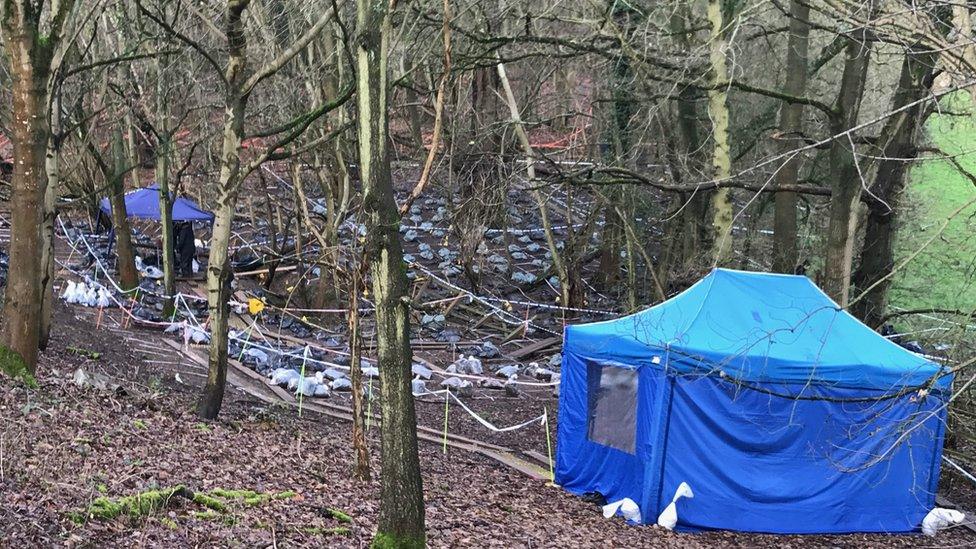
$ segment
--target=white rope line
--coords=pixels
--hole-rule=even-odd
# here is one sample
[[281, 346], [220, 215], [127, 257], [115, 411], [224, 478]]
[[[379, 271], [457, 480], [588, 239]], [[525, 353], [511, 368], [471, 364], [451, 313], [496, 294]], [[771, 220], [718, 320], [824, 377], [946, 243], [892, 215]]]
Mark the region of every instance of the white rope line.
[[529, 326], [553, 335], [558, 336], [556, 332], [537, 325], [528, 320], [524, 320], [492, 304], [486, 299], [450, 282], [438, 276], [418, 263], [408, 263], [412, 267], [420, 270], [428, 276], [453, 289], [468, 296], [470, 300], [477, 301], [491, 310], [502, 321], [510, 325], [516, 326], [520, 325]]
[[521, 423], [507, 427], [497, 427], [473, 411], [458, 397], [448, 389], [444, 389], [437, 391], [429, 391], [422, 393], [414, 393], [414, 397], [434, 395], [433, 396], [444, 394], [448, 395], [470, 415], [483, 426], [492, 431], [497, 433], [514, 431], [535, 424], [546, 425], [547, 419], [546, 413]]
[[[306, 360], [310, 362], [346, 371], [351, 368], [329, 361], [306, 357], [272, 347], [263, 329], [257, 326], [257, 318], [248, 333], [256, 332], [268, 345], [263, 345], [237, 335], [228, 333], [228, 339], [241, 343], [244, 348], [251, 347], [286, 357]], [[199, 300], [204, 299], [181, 293], [177, 293], [174, 297], [174, 303], [178, 308], [181, 301], [187, 317], [192, 322], [188, 326], [212, 339], [212, 332], [208, 330], [198, 320], [195, 313], [186, 301], [187, 297]], [[136, 321], [146, 324], [167, 327], [171, 326], [175, 322], [161, 321], [154, 321], [135, 316], [126, 306], [123, 302], [119, 301], [112, 292], [108, 291], [108, 296], [122, 311], [125, 315]], [[106, 268], [94, 253], [83, 236], [79, 238], [88, 248], [97, 265], [103, 272], [108, 281], [123, 295], [127, 293], [120, 288]], [[488, 376], [431, 371], [444, 378], [455, 377], [484, 381], [496, 379]], [[561, 381], [549, 382], [531, 382], [508, 379], [509, 383], [527, 386], [544, 387], [553, 387], [559, 385]], [[58, 260], [59, 264], [68, 271], [102, 289], [109, 290], [103, 284], [71, 268]], [[517, 318], [509, 313], [489, 304], [484, 303], [489, 307], [500, 313]], [[559, 335], [540, 327], [535, 327], [554, 335]], [[480, 300], [479, 296], [466, 292], [475, 299]], [[333, 352], [337, 351], [319, 346], [325, 351]], [[526, 324], [523, 320], [519, 319], [517, 324]], [[245, 305], [234, 301], [231, 305]], [[365, 359], [368, 363], [375, 364], [373, 360]], [[68, 240], [74, 250], [79, 250]], [[436, 278], [436, 274], [428, 273]], [[454, 287], [462, 291], [460, 287]]]
[[961, 473], [975, 484], [976, 484], [976, 477], [975, 477], [955, 462], [946, 456], [942, 454], [942, 458]]

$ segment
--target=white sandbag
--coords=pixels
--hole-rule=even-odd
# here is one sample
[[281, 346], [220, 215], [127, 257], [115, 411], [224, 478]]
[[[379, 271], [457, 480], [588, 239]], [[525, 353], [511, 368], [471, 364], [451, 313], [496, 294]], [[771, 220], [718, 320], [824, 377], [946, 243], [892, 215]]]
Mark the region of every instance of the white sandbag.
[[254, 348], [253, 347], [245, 350], [243, 353], [246, 356], [252, 357], [258, 364], [265, 364], [268, 362], [269, 358], [267, 353], [260, 349]]
[[112, 304], [108, 292], [104, 289], [99, 289], [97, 293], [98, 296], [96, 302], [96, 306], [101, 308], [110, 307]]
[[293, 379], [297, 381], [300, 376], [298, 372], [292, 369], [286, 368], [278, 368], [271, 373], [271, 383], [275, 385], [284, 386], [290, 385], [290, 383]]
[[74, 288], [74, 290], [70, 297], [67, 298], [66, 301], [73, 304], [81, 304], [88, 290], [87, 285], [83, 282], [79, 282]]
[[425, 381], [417, 377], [411, 381], [412, 394], [415, 396], [426, 394], [428, 391], [426, 387]]
[[350, 379], [344, 378], [335, 378], [330, 384], [332, 390], [337, 391], [350, 391], [352, 387]]
[[294, 380], [294, 387], [292, 387], [292, 380], [289, 381], [289, 389], [294, 389], [296, 396], [300, 395], [308, 397], [315, 396], [328, 396], [328, 388], [318, 383], [314, 376], [302, 377], [299, 375]]
[[965, 517], [964, 513], [956, 510], [935, 507], [925, 517], [922, 522], [922, 532], [928, 536], [935, 536], [939, 531], [952, 525], [963, 523]]
[[94, 285], [87, 290], [79, 303], [89, 307], [95, 307], [96, 305], [98, 295]]
[[676, 506], [677, 501], [682, 497], [693, 498], [694, 495], [690, 487], [686, 482], [682, 482], [677, 489], [670, 503], [660, 515], [657, 520], [657, 524], [668, 530], [673, 530], [677, 523], [678, 518]]
[[626, 520], [635, 523], [641, 523], [641, 516], [639, 507], [631, 498], [624, 498], [624, 499], [613, 502], [603, 506], [603, 514], [605, 518], [611, 518], [619, 512]]
[[76, 285], [74, 281], [68, 280], [66, 285], [60, 297], [68, 303], [74, 303], [76, 300], [75, 295], [76, 289]]
[[187, 326], [187, 330], [189, 331], [189, 340], [196, 344], [208, 344], [210, 341], [210, 336], [202, 329], [190, 326]]

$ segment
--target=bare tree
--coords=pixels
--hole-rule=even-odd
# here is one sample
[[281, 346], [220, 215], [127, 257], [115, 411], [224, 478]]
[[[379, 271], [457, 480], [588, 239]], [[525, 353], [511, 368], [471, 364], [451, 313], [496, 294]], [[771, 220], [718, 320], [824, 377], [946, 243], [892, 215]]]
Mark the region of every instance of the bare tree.
[[357, 0], [357, 120], [360, 172], [363, 189], [363, 209], [366, 215], [367, 240], [365, 256], [370, 268], [372, 292], [375, 302], [377, 357], [380, 374], [382, 409], [381, 503], [375, 547], [425, 547], [423, 490], [418, 455], [415, 408], [411, 390], [410, 301], [398, 230], [400, 218], [393, 191], [388, 148], [388, 66], [393, 7], [385, 2]]
[[12, 80], [12, 140], [15, 160], [12, 181], [10, 267], [4, 301], [0, 369], [14, 375], [30, 376], [36, 367], [38, 347], [41, 339], [41, 308], [42, 270], [40, 251], [42, 244], [41, 231], [47, 182], [45, 160], [47, 147], [51, 134], [49, 119], [52, 77], [60, 67], [66, 26], [74, 5], [73, 0], [48, 3], [43, 1], [11, 0], [0, 7], [0, 22]]

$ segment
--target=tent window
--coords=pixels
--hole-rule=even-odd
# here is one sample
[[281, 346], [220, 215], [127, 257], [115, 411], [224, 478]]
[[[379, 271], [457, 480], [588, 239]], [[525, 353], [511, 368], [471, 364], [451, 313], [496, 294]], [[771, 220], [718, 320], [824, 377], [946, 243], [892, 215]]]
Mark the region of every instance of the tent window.
[[635, 455], [636, 433], [638, 374], [636, 369], [590, 362], [588, 366], [588, 439], [593, 442]]

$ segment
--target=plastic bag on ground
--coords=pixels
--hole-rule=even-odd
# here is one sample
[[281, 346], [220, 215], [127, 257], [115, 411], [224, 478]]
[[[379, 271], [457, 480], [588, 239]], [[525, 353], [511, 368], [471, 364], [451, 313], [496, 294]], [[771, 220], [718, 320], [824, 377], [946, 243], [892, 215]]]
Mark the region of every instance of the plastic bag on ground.
[[641, 516], [639, 507], [631, 498], [624, 498], [624, 499], [609, 503], [603, 506], [603, 514], [605, 518], [611, 518], [619, 512], [626, 520], [635, 523], [641, 523]]
[[965, 517], [964, 513], [956, 510], [935, 507], [925, 517], [922, 522], [922, 532], [928, 536], [935, 536], [939, 531], [952, 525], [963, 523]]

